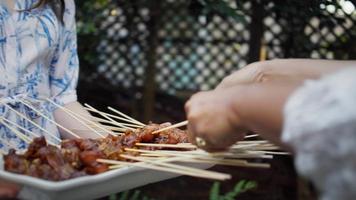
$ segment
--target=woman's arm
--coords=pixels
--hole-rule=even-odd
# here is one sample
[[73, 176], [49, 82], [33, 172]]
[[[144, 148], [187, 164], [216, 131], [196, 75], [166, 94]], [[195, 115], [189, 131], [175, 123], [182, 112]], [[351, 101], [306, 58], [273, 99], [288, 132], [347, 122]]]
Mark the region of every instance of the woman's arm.
[[[96, 138], [101, 137], [95, 133], [77, 120], [61, 109], [57, 109], [54, 113], [55, 118], [56, 122], [60, 124], [73, 132], [82, 138]], [[91, 116], [89, 112], [85, 110], [81, 104], [79, 102], [75, 101], [76, 102], [69, 103], [64, 106], [66, 108], [72, 111], [77, 114], [81, 115], [89, 120]], [[69, 139], [70, 138], [76, 138], [64, 130], [60, 129], [60, 132], [63, 138]]]
[[278, 60], [273, 60], [253, 63], [241, 69], [226, 77], [216, 88], [219, 89], [231, 87], [237, 84], [243, 84], [260, 82], [277, 81], [303, 81], [307, 79], [317, 79], [324, 75], [331, 73], [344, 68], [352, 66], [356, 66], [356, 61], [345, 61], [327, 60], [305, 59], [276, 59]]
[[204, 148], [210, 151], [218, 150], [226, 148], [242, 138], [244, 134], [248, 130], [254, 131], [258, 133], [263, 137], [277, 144], [282, 145], [280, 137], [283, 121], [283, 109], [288, 97], [296, 88], [300, 86], [300, 82], [283, 82], [279, 83], [272, 83], [239, 85], [224, 89], [198, 93], [191, 98], [186, 104], [187, 118], [189, 122], [188, 128], [191, 142], [195, 142], [196, 137], [204, 138], [208, 145]]

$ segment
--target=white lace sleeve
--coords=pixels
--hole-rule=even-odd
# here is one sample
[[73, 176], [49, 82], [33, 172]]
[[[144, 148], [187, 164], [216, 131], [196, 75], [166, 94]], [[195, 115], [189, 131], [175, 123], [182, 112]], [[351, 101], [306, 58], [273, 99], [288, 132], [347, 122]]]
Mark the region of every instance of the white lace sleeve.
[[299, 173], [312, 181], [319, 190], [321, 199], [326, 200], [336, 200], [340, 199], [347, 200], [356, 199], [356, 91], [356, 68], [349, 68], [328, 76], [316, 81], [308, 81], [289, 98], [284, 111], [284, 124], [282, 140], [292, 146], [296, 152], [295, 164]]

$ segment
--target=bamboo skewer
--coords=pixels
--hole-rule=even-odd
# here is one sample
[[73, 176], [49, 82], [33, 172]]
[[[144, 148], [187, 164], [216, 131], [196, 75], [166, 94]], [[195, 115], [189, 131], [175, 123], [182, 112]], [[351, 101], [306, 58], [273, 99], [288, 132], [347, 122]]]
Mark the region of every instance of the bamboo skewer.
[[[117, 126], [122, 127], [120, 128], [125, 128], [130, 130], [134, 130], [133, 128], [127, 127], [116, 121], [109, 117], [105, 114], [101, 113], [99, 113], [100, 115], [112, 122]], [[88, 104], [84, 104], [85, 106], [90, 108], [94, 110], [98, 110]]]
[[[175, 124], [172, 125], [155, 131], [152, 133], [155, 134], [165, 131], [175, 128], [177, 128], [188, 125], [188, 121], [185, 121]], [[253, 135], [249, 135], [245, 136], [246, 140], [248, 138], [251, 138], [259, 136], [258, 134], [251, 134]]]
[[[171, 153], [167, 151], [165, 152], [160, 152], [152, 151], [157, 155], [169, 156], [176, 157], [180, 157], [185, 158], [184, 161], [178, 160], [180, 162], [189, 162], [202, 163], [200, 162], [215, 164], [232, 166], [247, 167], [257, 167], [268, 168], [270, 164], [256, 165], [252, 165], [255, 163], [250, 163], [245, 160], [237, 159], [227, 159], [220, 157], [221, 158], [210, 156], [212, 155], [205, 154], [207, 155], [191, 154], [181, 154]], [[148, 154], [153, 152], [148, 150], [143, 150], [126, 148], [125, 150], [128, 151], [133, 152], [148, 153]]]
[[4, 104], [5, 106], [14, 112], [19, 116], [23, 118], [24, 119], [29, 122], [36, 127], [47, 134], [52, 136], [53, 137], [58, 139], [60, 143], [62, 141], [53, 134], [48, 131], [37, 124], [31, 120], [26, 117], [26, 116], [14, 109], [10, 106], [6, 104]]
[[[108, 124], [115, 125], [115, 123], [111, 121], [96, 117], [92, 116], [91, 117], [92, 119], [98, 122], [104, 123]], [[144, 126], [134, 124], [124, 123], [120, 122], [120, 124], [121, 124], [128, 127], [137, 128], [141, 128]]]
[[[137, 143], [134, 145], [139, 146], [155, 147], [170, 148], [187, 149], [197, 149], [198, 147], [192, 144], [188, 143], [169, 144], [164, 144], [148, 143]], [[234, 145], [229, 149], [241, 149], [256, 146], [260, 144], [247, 144], [245, 145]]]
[[147, 155], [151, 156], [154, 155], [158, 156], [167, 155], [173, 156], [178, 155], [176, 156], [185, 155], [200, 155], [205, 157], [220, 158], [239, 158], [237, 159], [246, 158], [258, 158], [269, 159], [273, 158], [273, 155], [267, 155], [263, 152], [259, 153], [246, 153], [248, 152], [241, 153], [235, 154], [237, 153], [228, 152], [208, 153], [204, 151], [199, 150], [189, 151], [185, 151], [165, 150], [153, 150], [153, 151], [137, 149], [128, 148], [124, 150], [130, 151], [139, 152], [143, 155], [147, 156]]
[[0, 119], [4, 121], [9, 124], [10, 124], [15, 127], [22, 130], [23, 131], [29, 133], [31, 135], [33, 136], [31, 137], [40, 137], [39, 135], [22, 127], [19, 125], [11, 121], [6, 119], [7, 118], [1, 117]]
[[122, 116], [123, 117], [127, 118], [128, 119], [133, 121], [131, 122], [135, 122], [140, 125], [145, 126], [146, 126], [145, 124], [125, 114], [109, 106], [108, 105], [108, 109]]
[[213, 179], [223, 180], [230, 179], [231, 177], [231, 175], [226, 174], [217, 172], [213, 172], [201, 169], [196, 169], [196, 168], [178, 165], [177, 164], [167, 163], [168, 160], [170, 160], [170, 162], [177, 161], [181, 160], [181, 158], [171, 158], [156, 161], [152, 161], [147, 159], [139, 158], [133, 156], [125, 155], [119, 155], [124, 158], [133, 160], [138, 161], [144, 162], [150, 164], [157, 165], [165, 167], [170, 168], [181, 170], [187, 172], [192, 172], [192, 174], [200, 175], [204, 175], [203, 174]]
[[[64, 107], [62, 108], [64, 109], [71, 113], [75, 116], [79, 118], [84, 121], [85, 121], [84, 124], [88, 123], [87, 124], [88, 126], [92, 126], [101, 130], [105, 133], [112, 135], [114, 135], [110, 130], [106, 129], [100, 124], [98, 124], [98, 123], [86, 118], [86, 117], [72, 111]], [[103, 135], [99, 135], [99, 136], [104, 137]], [[74, 118], [79, 121], [81, 120]], [[90, 116], [88, 117], [92, 117], [94, 116]], [[99, 133], [98, 130], [97, 132]], [[91, 128], [90, 130], [92, 130]]]
[[[274, 155], [272, 154], [279, 155], [287, 155], [290, 153], [282, 152], [266, 151], [269, 150], [279, 150], [279, 147], [273, 146], [262, 146], [260, 145], [266, 142], [264, 141], [256, 141], [256, 144], [251, 143], [254, 141], [241, 141], [244, 142], [249, 142], [246, 144], [240, 144], [238, 143], [230, 147], [229, 151], [230, 155], [231, 156], [235, 155], [236, 157], [236, 153], [238, 155], [242, 153], [249, 154], [255, 154], [253, 155], [260, 154], [269, 154]], [[138, 143], [134, 144], [137, 146], [152, 147], [164, 148], [185, 149], [197, 149], [197, 147], [189, 143], [169, 144], [144, 143]], [[226, 154], [226, 152], [220, 152], [216, 153], [213, 153], [217, 155], [220, 153], [221, 154]], [[182, 153], [187, 153], [183, 151]], [[265, 156], [266, 158], [269, 156]], [[253, 157], [252, 155], [250, 156]]]
[[246, 134], [245, 139], [257, 137], [260, 135], [256, 134], [253, 134], [251, 135], [247, 135]]
[[248, 162], [244, 163], [235, 162], [223, 159], [218, 160], [218, 159], [211, 160], [205, 159], [199, 159], [201, 158], [195, 159], [189, 158], [185, 158], [180, 162], [198, 163], [204, 163], [221, 165], [230, 166], [240, 167], [257, 168], [270, 168], [270, 164], [266, 163], [252, 163]]
[[2, 156], [6, 154], [5, 150], [0, 149], [0, 156]]
[[262, 157], [265, 155], [262, 153], [258, 153], [260, 154], [254, 153], [255, 154], [243, 153], [238, 153], [238, 154], [230, 152], [220, 152], [210, 153], [200, 150], [183, 151], [173, 150], [155, 150], [150, 153], [160, 153], [160, 152], [164, 153], [168, 153], [178, 155], [198, 155], [214, 157], [219, 157], [238, 158], [270, 158], [274, 156], [269, 155], [265, 157]]
[[267, 151], [254, 151], [251, 150], [247, 152], [254, 153], [262, 153], [274, 155], [291, 155], [291, 153], [287, 152], [281, 152]]
[[[87, 125], [93, 127], [93, 128], [97, 128], [101, 130], [105, 133], [112, 135], [114, 135], [111, 130], [106, 129], [103, 125], [88, 119], [84, 116], [73, 112], [73, 111], [70, 110], [65, 108], [67, 110], [77, 117], [83, 120], [83, 121], [87, 122]], [[90, 118], [94, 118], [93, 116], [89, 116]], [[98, 119], [100, 119], [99, 117]]]
[[[84, 109], [90, 112], [93, 112], [98, 114], [102, 116], [105, 115], [111, 118], [121, 120], [127, 122], [129, 122], [135, 125], [141, 126], [143, 125], [138, 124], [135, 122], [134, 122], [131, 120], [124, 118], [114, 115], [104, 112], [98, 110], [94, 108], [85, 107]], [[89, 104], [85, 104], [83, 105], [87, 105]]]
[[[34, 111], [38, 114], [44, 118], [57, 126], [62, 127], [60, 128], [64, 129], [66, 128], [62, 126], [53, 120], [48, 117], [38, 110], [36, 109], [28, 103], [19, 99], [18, 101]], [[48, 132], [49, 133], [49, 137], [50, 136], [59, 142], [61, 142], [61, 139], [55, 136], [55, 135]]]
[[[79, 118], [86, 122], [88, 126], [92, 127], [93, 128], [97, 128], [99, 129], [104, 133], [112, 135], [115, 135], [111, 130], [107, 129], [101, 124], [97, 122], [95, 122], [86, 118], [86, 117], [68, 110], [69, 111], [74, 115]], [[99, 133], [102, 133], [98, 131], [99, 130], [93, 129], [95, 130]], [[105, 137], [103, 134], [101, 137]], [[91, 115], [90, 117], [92, 117]]]
[[188, 124], [188, 121], [184, 121], [164, 128], [157, 130], [153, 132], [152, 133], [152, 134], [156, 134], [161, 132], [166, 131], [171, 129], [180, 127], [185, 126]]
[[[127, 129], [114, 126], [111, 126], [101, 125], [102, 127], [108, 130], [112, 131], [125, 132]], [[94, 126], [91, 127], [96, 128]]]
[[28, 144], [31, 142], [31, 139], [27, 136], [22, 133], [16, 129], [12, 127], [8, 124], [2, 120], [0, 118], [0, 123], [1, 121], [3, 125], [14, 133], [15, 135]]
[[17, 150], [17, 147], [4, 139], [0, 139], [0, 141], [4, 144], [5, 144], [9, 147], [14, 149]]
[[109, 167], [111, 169], [121, 168], [123, 166], [134, 166], [144, 168], [161, 171], [166, 172], [174, 173], [179, 174], [186, 175], [203, 178], [207, 178], [219, 180], [225, 180], [230, 178], [229, 176], [225, 177], [213, 177], [195, 173], [189, 171], [185, 171], [173, 168], [170, 168], [154, 165], [140, 162], [134, 163], [120, 161], [108, 160], [103, 159], [99, 159], [96, 161], [103, 163], [110, 164], [114, 165]]
[[139, 146], [156, 147], [170, 148], [185, 149], [197, 149], [197, 147], [191, 144], [164, 144], [148, 143], [137, 143], [134, 145]]
[[[6, 119], [7, 118], [1, 117], [1, 120], [5, 121], [6, 123], [10, 124], [15, 127], [22, 130], [23, 131], [29, 133], [31, 135], [32, 135], [33, 138], [38, 137], [39, 137], [41, 136], [37, 134], [24, 128], [25, 127], [22, 127], [19, 125], [11, 121]], [[59, 148], [59, 145], [56, 144], [52, 142], [49, 142], [50, 144]], [[56, 136], [55, 138], [57, 138]]]
[[89, 125], [74, 114], [73, 113], [72, 111], [58, 104], [51, 100], [52, 99], [47, 98], [47, 102], [48, 101], [62, 110], [73, 118], [75, 119], [83, 125], [89, 129], [102, 138], [104, 138], [104, 135], [103, 135], [99, 133], [94, 129], [89, 126]]

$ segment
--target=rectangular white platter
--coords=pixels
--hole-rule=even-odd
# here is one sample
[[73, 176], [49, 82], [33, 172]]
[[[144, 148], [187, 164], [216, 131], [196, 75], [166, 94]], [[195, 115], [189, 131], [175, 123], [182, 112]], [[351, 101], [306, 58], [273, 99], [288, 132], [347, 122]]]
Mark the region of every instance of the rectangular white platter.
[[[24, 175], [10, 173], [3, 170], [3, 160], [1, 155], [0, 158], [0, 179], [7, 180], [22, 185], [23, 187], [18, 197], [19, 199], [38, 200], [83, 200], [94, 199], [134, 188], [148, 184], [168, 179], [179, 176], [180, 175], [176, 174], [147, 169], [136, 167], [126, 167], [106, 172], [98, 175], [86, 176], [59, 182], [48, 181]], [[212, 166], [211, 164], [183, 164], [186, 166], [190, 166], [202, 169], [208, 168]]]

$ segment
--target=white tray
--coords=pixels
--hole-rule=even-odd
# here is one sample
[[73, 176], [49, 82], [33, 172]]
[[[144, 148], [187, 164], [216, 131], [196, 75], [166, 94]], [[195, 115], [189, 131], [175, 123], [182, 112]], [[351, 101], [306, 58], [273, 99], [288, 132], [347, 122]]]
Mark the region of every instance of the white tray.
[[[23, 187], [18, 197], [21, 199], [38, 200], [85, 200], [98, 198], [148, 184], [168, 179], [179, 176], [179, 175], [171, 173], [152, 170], [135, 167], [127, 167], [106, 172], [101, 174], [90, 176], [85, 176], [77, 178], [59, 182], [48, 181], [24, 175], [10, 173], [3, 170], [3, 160], [1, 155], [0, 162], [0, 179], [7, 180], [22, 185]], [[211, 164], [185, 164], [183, 165], [196, 167], [201, 169], [205, 169], [211, 167]]]

